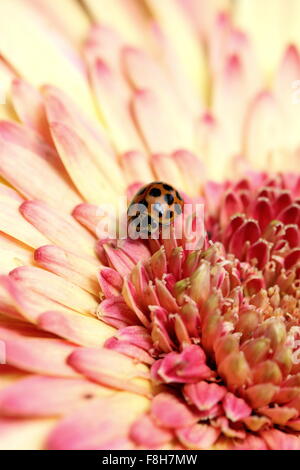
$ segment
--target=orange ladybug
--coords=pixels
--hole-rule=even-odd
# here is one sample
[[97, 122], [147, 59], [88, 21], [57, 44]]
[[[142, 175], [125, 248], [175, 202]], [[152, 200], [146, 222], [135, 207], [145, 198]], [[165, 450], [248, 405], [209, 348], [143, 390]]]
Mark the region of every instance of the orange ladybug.
[[169, 184], [162, 182], [153, 182], [141, 188], [134, 197], [129, 206], [127, 211], [128, 217], [128, 222], [134, 224], [136, 232], [151, 234], [162, 228], [164, 226], [170, 225], [174, 221], [175, 217], [182, 213], [184, 201], [178, 191]]

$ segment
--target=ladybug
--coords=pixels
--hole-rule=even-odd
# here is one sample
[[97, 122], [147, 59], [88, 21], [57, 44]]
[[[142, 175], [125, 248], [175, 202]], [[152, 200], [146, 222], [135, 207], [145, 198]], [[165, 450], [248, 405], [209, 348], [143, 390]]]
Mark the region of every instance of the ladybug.
[[140, 233], [152, 234], [160, 230], [165, 226], [172, 224], [175, 218], [182, 213], [184, 201], [178, 191], [169, 184], [160, 181], [158, 182], [153, 182], [141, 188], [134, 197], [129, 206], [127, 211], [129, 223], [133, 223], [135, 230]]

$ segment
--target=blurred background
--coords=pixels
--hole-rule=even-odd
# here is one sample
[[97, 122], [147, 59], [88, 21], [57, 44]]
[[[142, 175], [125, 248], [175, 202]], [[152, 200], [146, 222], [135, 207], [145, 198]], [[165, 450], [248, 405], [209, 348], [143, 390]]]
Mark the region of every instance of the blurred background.
[[[109, 33], [97, 36], [97, 27], [117, 32], [124, 47], [135, 46], [171, 70], [173, 83], [184, 97], [196, 119], [192, 131], [196, 144], [189, 147], [206, 161], [209, 177], [219, 180], [231, 175], [233, 170], [250, 168], [294, 171], [298, 169], [300, 136], [299, 127], [300, 99], [300, 60], [299, 56], [300, 38], [300, 0], [62, 0], [58, 1], [40, 0], [0, 0], [0, 118], [17, 119], [11, 104], [11, 83], [13, 78], [21, 77], [37, 88], [49, 84], [57, 86], [70, 95], [87, 114], [97, 119], [102, 116], [101, 101], [97, 111], [88, 81], [89, 77], [88, 64], [95, 48], [98, 56], [109, 63], [113, 47]], [[179, 147], [174, 136], [174, 148]]]

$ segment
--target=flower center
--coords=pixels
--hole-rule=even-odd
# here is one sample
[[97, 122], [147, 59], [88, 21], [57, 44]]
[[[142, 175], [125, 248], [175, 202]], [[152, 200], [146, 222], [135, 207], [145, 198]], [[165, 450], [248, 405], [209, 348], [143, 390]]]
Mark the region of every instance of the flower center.
[[[222, 191], [216, 192], [215, 198], [206, 200], [206, 228], [210, 236], [201, 250], [186, 251], [184, 240], [161, 240], [161, 247], [153, 246], [151, 258], [137, 264], [130, 271], [118, 292], [125, 307], [121, 332], [116, 341], [107, 344], [134, 357], [132, 345], [143, 352], [144, 361], [151, 365], [151, 375], [154, 382], [167, 385], [178, 400], [196, 414], [196, 420], [211, 425], [228, 437], [242, 439], [247, 432], [258, 433], [269, 427], [278, 427], [287, 432], [300, 428], [300, 364], [300, 303], [300, 251], [299, 244], [300, 204], [298, 179], [292, 187], [287, 185], [284, 175], [268, 181], [265, 176], [255, 176], [252, 181], [246, 180], [226, 184]], [[130, 314], [135, 318], [135, 329]], [[109, 321], [109, 317], [103, 314], [104, 320]], [[105, 299], [104, 307], [111, 301]]]

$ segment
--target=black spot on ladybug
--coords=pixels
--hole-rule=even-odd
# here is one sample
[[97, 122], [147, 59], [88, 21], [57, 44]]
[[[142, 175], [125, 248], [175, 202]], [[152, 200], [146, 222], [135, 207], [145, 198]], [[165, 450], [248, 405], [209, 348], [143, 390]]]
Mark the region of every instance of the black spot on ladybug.
[[158, 197], [161, 196], [161, 190], [157, 188], [151, 188], [150, 192], [149, 193], [150, 195], [154, 197]]
[[183, 200], [178, 191], [170, 185], [160, 181], [156, 181], [140, 188], [140, 189], [129, 206], [128, 217], [129, 222], [134, 221], [134, 226], [136, 227], [136, 231], [143, 235], [147, 233], [150, 235], [154, 233], [158, 229], [162, 229], [165, 224], [171, 224], [175, 216], [176, 216], [182, 213]]
[[168, 205], [172, 205], [174, 202], [174, 198], [172, 194], [168, 193], [166, 194], [165, 194], [164, 198]]
[[179, 204], [175, 204], [174, 207], [175, 211], [179, 216], [182, 212], [182, 210], [180, 205]]
[[176, 195], [178, 199], [182, 201], [183, 200], [178, 191], [176, 191]]

